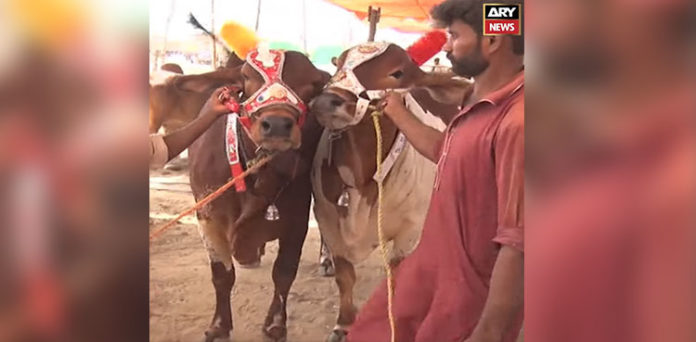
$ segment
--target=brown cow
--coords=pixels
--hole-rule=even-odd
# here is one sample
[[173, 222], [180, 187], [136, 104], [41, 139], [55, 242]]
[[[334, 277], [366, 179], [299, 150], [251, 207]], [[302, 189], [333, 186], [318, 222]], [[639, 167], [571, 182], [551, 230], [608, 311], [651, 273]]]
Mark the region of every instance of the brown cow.
[[[336, 326], [329, 337], [329, 342], [343, 341], [356, 315], [352, 292], [356, 279], [354, 264], [363, 261], [378, 246], [377, 217], [376, 150], [375, 128], [368, 107], [377, 105], [379, 95], [370, 95], [370, 90], [400, 89], [405, 92], [412, 89], [405, 99], [411, 111], [425, 123], [436, 129], [444, 129], [444, 123], [427, 111], [437, 111], [447, 123], [470, 85], [442, 75], [424, 73], [411, 59], [405, 51], [396, 45], [379, 42], [362, 44], [343, 53], [338, 61], [338, 70], [323, 93], [313, 100], [311, 107], [321, 124], [327, 128], [319, 144], [315, 158], [312, 181], [315, 199], [314, 213], [324, 240], [333, 257], [336, 280], [340, 294], [340, 308]], [[401, 136], [395, 125], [386, 116], [380, 119], [384, 146], [382, 160], [390, 170], [382, 176], [384, 180], [384, 229], [386, 240], [392, 241], [390, 255], [391, 264], [395, 265], [415, 248], [419, 239], [429, 202], [436, 169], [435, 165], [424, 157]], [[418, 103], [417, 98], [429, 98], [428, 94], [447, 103], [439, 103], [432, 99]], [[421, 91], [415, 92], [413, 87], [420, 87]]]
[[179, 76], [184, 74], [180, 66], [174, 63], [164, 64], [160, 69], [169, 74], [158, 75], [160, 79], [153, 82], [153, 77], [151, 77], [149, 104], [150, 108], [149, 125], [149, 133], [156, 133], [162, 126], [166, 132], [171, 132], [184, 126], [194, 119], [202, 106], [209, 97], [213, 90], [222, 85], [230, 76], [229, 68], [234, 68], [242, 65], [245, 61], [238, 57], [236, 53], [231, 51], [221, 42], [219, 37], [201, 25], [193, 15], [189, 13], [189, 23], [209, 36], [226, 52], [227, 58], [224, 67], [218, 68], [212, 72], [196, 75]]
[[149, 133], [156, 133], [160, 127], [164, 127], [166, 133], [179, 129], [193, 120], [205, 102], [209, 97], [212, 91], [225, 84], [235, 72], [234, 68], [240, 66], [244, 62], [232, 53], [225, 67], [206, 73], [194, 75], [180, 75], [175, 71], [181, 71], [181, 67], [177, 70], [178, 65], [169, 63], [162, 66], [162, 70], [170, 72], [169, 77], [150, 84], [149, 107], [150, 111], [149, 122]]
[[[286, 104], [280, 104], [245, 113], [252, 119], [248, 131], [238, 126], [242, 163], [249, 162], [257, 153], [257, 145], [263, 149], [278, 151], [272, 161], [246, 180], [247, 191], [241, 192], [229, 191], [197, 212], [200, 231], [209, 254], [213, 282], [216, 294], [216, 309], [204, 341], [216, 341], [228, 338], [232, 327], [230, 298], [235, 279], [234, 258], [241, 265], [258, 264], [263, 245], [268, 241], [279, 239], [279, 252], [274, 264], [272, 276], [275, 288], [270, 307], [263, 326], [263, 334], [275, 341], [283, 341], [286, 336], [286, 308], [289, 289], [295, 278], [308, 226], [311, 193], [310, 172], [313, 158], [322, 129], [313, 115], [308, 114], [300, 131], [296, 109]], [[230, 167], [226, 150], [227, 118], [221, 117], [190, 148], [190, 180], [195, 199], [199, 200], [227, 182], [230, 177]], [[284, 52], [285, 60], [282, 75], [284, 83], [306, 103], [319, 94], [330, 75], [315, 68], [307, 57], [297, 52]], [[230, 69], [226, 82], [240, 87], [242, 100], [249, 98], [263, 100], [278, 90], [256, 92], [267, 84], [259, 72], [250, 66], [249, 58], [254, 58], [253, 53], [241, 67]], [[265, 214], [272, 203], [277, 207], [280, 217], [274, 221], [265, 220]]]

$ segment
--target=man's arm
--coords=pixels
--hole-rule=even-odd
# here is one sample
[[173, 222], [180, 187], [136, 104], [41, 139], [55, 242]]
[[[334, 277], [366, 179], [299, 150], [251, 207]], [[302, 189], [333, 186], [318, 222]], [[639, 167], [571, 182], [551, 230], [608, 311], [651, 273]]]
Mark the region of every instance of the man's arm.
[[196, 140], [200, 135], [206, 131], [219, 116], [212, 113], [201, 113], [197, 118], [184, 127], [174, 132], [163, 137], [163, 139], [168, 149], [168, 160], [170, 160], [179, 154]]
[[444, 139], [444, 133], [424, 124], [412, 113], [405, 107], [402, 95], [395, 93], [389, 93], [382, 102], [384, 112], [404, 134], [409, 142], [413, 145], [416, 150], [428, 159], [437, 164]]
[[[224, 88], [219, 88], [213, 92], [200, 111], [199, 116], [183, 128], [165, 136], [163, 138], [168, 150], [168, 159], [170, 160], [179, 154], [190, 145], [211, 126], [214, 121], [220, 116], [230, 112], [225, 105], [222, 100], [228, 98], [229, 94], [223, 92], [229, 91]], [[219, 98], [223, 93], [223, 99]]]

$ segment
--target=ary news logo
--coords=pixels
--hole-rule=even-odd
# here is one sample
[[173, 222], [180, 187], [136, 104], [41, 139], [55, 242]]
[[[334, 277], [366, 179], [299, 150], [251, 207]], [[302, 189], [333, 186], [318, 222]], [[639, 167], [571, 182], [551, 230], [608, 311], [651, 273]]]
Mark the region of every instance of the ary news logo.
[[521, 5], [497, 4], [483, 4], [483, 12], [484, 16], [483, 21], [484, 26], [483, 31], [483, 35], [501, 35], [505, 34], [514, 35], [521, 35]]

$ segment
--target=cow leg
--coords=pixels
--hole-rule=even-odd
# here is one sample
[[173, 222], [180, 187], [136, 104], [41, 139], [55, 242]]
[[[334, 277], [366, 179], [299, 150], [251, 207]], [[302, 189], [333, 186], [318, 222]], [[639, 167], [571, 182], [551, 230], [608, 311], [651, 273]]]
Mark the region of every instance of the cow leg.
[[287, 318], [286, 308], [288, 295], [291, 286], [295, 279], [299, 264], [302, 247], [307, 232], [291, 231], [288, 235], [279, 239], [279, 251], [274, 264], [272, 276], [275, 287], [273, 299], [264, 324], [263, 331], [266, 337], [275, 342], [280, 341], [285, 341], [287, 334], [286, 322]]
[[189, 163], [189, 159], [188, 158], [184, 158], [180, 155], [178, 155], [171, 160], [165, 165], [164, 169], [170, 171], [179, 171], [183, 170], [187, 168]]
[[163, 119], [162, 114], [158, 111], [153, 111], [151, 108], [149, 118], [149, 132], [150, 134], [154, 134], [158, 132], [158, 131], [162, 125]]
[[348, 330], [354, 321], [357, 313], [357, 309], [353, 303], [353, 290], [356, 280], [355, 270], [353, 264], [341, 257], [335, 257], [334, 260], [336, 272], [335, 278], [339, 289], [340, 297], [340, 302], [339, 315], [337, 321], [337, 325], [329, 336], [328, 342], [341, 342], [345, 341]]
[[211, 323], [205, 334], [205, 342], [216, 342], [229, 341], [230, 333], [233, 327], [232, 322], [232, 317], [230, 299], [231, 291], [235, 281], [235, 272], [234, 268], [228, 270], [222, 262], [211, 262], [212, 278], [216, 295], [216, 309]]
[[257, 252], [257, 259], [247, 263], [241, 263], [240, 261], [239, 265], [241, 268], [248, 269], [255, 269], [260, 267], [261, 265], [261, 259], [262, 257], [265, 253], [265, 243], [260, 246]]
[[216, 303], [215, 312], [209, 327], [205, 333], [205, 342], [217, 342], [228, 341], [233, 326], [230, 301], [231, 291], [235, 281], [235, 272], [231, 257], [230, 249], [225, 236], [226, 225], [221, 220], [202, 218], [199, 214], [199, 230], [205, 246], [208, 252], [212, 274], [212, 281], [215, 289], [216, 297]]
[[322, 237], [320, 248], [320, 275], [327, 277], [335, 276], [335, 269], [333, 260], [329, 250]]

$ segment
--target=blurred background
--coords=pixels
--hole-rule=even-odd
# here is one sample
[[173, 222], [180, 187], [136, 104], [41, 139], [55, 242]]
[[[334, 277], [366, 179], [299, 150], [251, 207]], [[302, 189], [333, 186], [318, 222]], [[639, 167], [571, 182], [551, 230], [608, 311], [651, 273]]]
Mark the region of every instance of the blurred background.
[[527, 180], [525, 278], [525, 336], [530, 341], [696, 341], [696, 134], [696, 20], [693, 1], [632, 1], [540, 0], [526, 2], [526, 157], [525, 172]]
[[0, 178], [0, 335], [0, 341], [146, 341], [148, 332], [147, 149], [148, 2], [135, 1], [39, 0], [35, 1], [1, 0], [0, 5]]
[[[364, 14], [346, 11], [324, 1], [291, 2], [263, 0], [259, 14], [257, 1], [173, 1], [1, 0], [0, 5], [0, 231], [0, 341], [146, 341], [148, 337], [148, 257], [147, 80], [149, 72], [170, 60], [182, 62], [185, 74], [214, 69], [212, 46], [186, 22], [189, 11], [205, 26], [217, 28], [230, 19], [258, 29], [260, 35], [306, 51], [315, 62], [331, 69], [320, 49], [334, 51], [365, 40], [369, 30]], [[526, 305], [525, 337], [530, 341], [696, 341], [696, 335], [696, 122], [696, 20], [693, 0], [594, 1], [580, 0], [539, 0], [525, 3], [527, 164]], [[419, 37], [409, 31], [379, 28], [376, 39], [410, 42]]]

